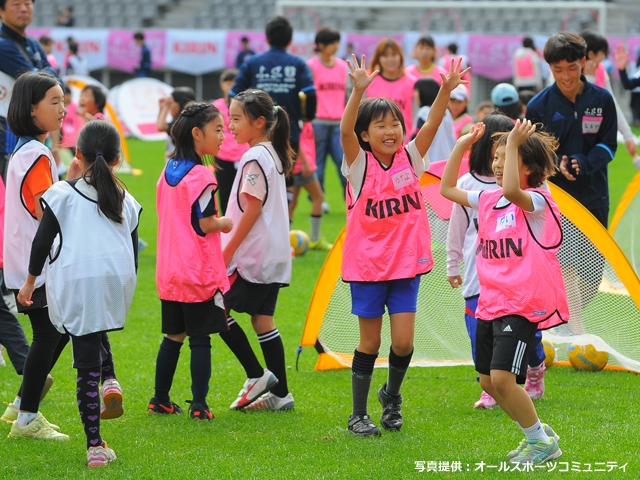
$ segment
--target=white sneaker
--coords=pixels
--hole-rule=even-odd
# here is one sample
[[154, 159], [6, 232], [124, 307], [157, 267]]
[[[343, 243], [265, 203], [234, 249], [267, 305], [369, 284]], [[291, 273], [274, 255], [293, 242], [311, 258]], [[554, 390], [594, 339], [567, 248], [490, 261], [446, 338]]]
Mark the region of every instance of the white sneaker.
[[13, 422], [11, 430], [8, 436], [10, 438], [25, 437], [37, 439], [64, 441], [69, 440], [69, 436], [53, 429], [51, 424], [46, 420], [42, 414], [38, 413], [37, 417], [29, 424], [24, 427], [20, 427], [17, 421]]
[[245, 408], [248, 410], [259, 410], [282, 411], [292, 410], [294, 407], [294, 399], [291, 393], [289, 393], [283, 398], [277, 396], [272, 393], [267, 393]]
[[87, 449], [87, 455], [88, 467], [96, 467], [105, 466], [109, 463], [117, 459], [114, 450], [108, 447], [106, 441], [103, 441], [103, 445], [96, 447], [91, 447]]
[[264, 374], [258, 378], [250, 378], [246, 380], [243, 387], [240, 391], [236, 400], [231, 404], [230, 409], [241, 409], [246, 407], [272, 388], [277, 385], [279, 381], [272, 372], [267, 369], [264, 369]]

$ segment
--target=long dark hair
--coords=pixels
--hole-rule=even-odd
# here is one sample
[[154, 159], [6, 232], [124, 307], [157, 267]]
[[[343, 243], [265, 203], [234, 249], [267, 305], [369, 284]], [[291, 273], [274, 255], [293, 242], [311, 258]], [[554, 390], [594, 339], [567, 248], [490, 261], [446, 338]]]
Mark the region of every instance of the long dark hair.
[[471, 148], [469, 159], [469, 168], [470, 172], [485, 176], [493, 176], [492, 165], [493, 157], [492, 152], [496, 139], [493, 137], [495, 133], [502, 132], [510, 132], [514, 126], [514, 122], [507, 116], [501, 113], [493, 112], [482, 120], [486, 129], [484, 134]]
[[265, 91], [254, 89], [241, 92], [232, 99], [239, 103], [245, 114], [253, 121], [264, 116], [266, 123], [265, 128], [267, 135], [280, 159], [282, 163], [285, 174], [288, 175], [292, 168], [293, 162], [297, 155], [291, 147], [289, 139], [290, 133], [290, 128], [289, 117], [286, 111], [280, 106], [276, 106], [271, 97]]
[[202, 131], [208, 123], [222, 114], [216, 107], [209, 103], [203, 102], [191, 102], [182, 110], [177, 118], [174, 122], [171, 129], [171, 135], [175, 144], [175, 149], [171, 156], [172, 159], [180, 159], [189, 160], [199, 164], [203, 164], [202, 158], [196, 153], [192, 132], [193, 128], [198, 128]]
[[111, 168], [120, 156], [120, 136], [116, 128], [106, 120], [97, 119], [88, 122], [80, 131], [77, 141], [77, 148], [81, 153], [88, 167], [83, 174], [83, 179], [97, 190], [97, 201], [99, 209], [106, 217], [117, 223], [122, 223], [122, 213], [125, 194], [124, 187], [121, 181], [116, 177]]

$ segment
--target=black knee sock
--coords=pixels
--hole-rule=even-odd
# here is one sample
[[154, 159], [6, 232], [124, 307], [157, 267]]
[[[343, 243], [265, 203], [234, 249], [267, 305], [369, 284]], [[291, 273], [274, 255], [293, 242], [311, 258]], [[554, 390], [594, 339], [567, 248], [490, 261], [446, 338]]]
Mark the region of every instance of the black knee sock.
[[169, 394], [180, 354], [182, 343], [171, 340], [165, 336], [162, 342], [158, 353], [156, 365], [155, 391], [155, 395], [161, 402], [168, 402], [170, 399]]
[[279, 397], [284, 397], [289, 393], [287, 383], [286, 372], [285, 353], [281, 337], [277, 329], [271, 331], [257, 336], [265, 359], [266, 367], [278, 378], [279, 382], [271, 391], [275, 395]]
[[105, 331], [101, 338], [102, 355], [103, 361], [101, 368], [101, 379], [103, 383], [108, 379], [115, 379], [116, 377], [111, 347], [108, 335]]
[[211, 345], [209, 336], [202, 336], [198, 337], [191, 337], [189, 341], [191, 352], [191, 361], [190, 366], [191, 372], [193, 403], [202, 405], [208, 407], [206, 400], [209, 388], [209, 383], [211, 375]]
[[402, 357], [395, 354], [391, 347], [389, 357], [389, 368], [387, 384], [385, 388], [386, 392], [391, 395], [398, 395], [413, 354], [413, 349], [409, 355]]
[[378, 354], [366, 354], [355, 350], [352, 366], [352, 383], [353, 415], [363, 415], [367, 414], [367, 401], [371, 383], [373, 371]]
[[244, 331], [237, 323], [233, 317], [228, 317], [227, 322], [229, 326], [229, 331], [220, 333], [222, 339], [238, 359], [245, 370], [247, 378], [257, 378], [262, 376], [264, 372], [262, 367], [253, 351]]
[[87, 448], [91, 447], [102, 446], [102, 441], [100, 431], [100, 402], [98, 393], [99, 389], [99, 383], [101, 375], [100, 368], [86, 368], [77, 370], [78, 375], [77, 380], [77, 402], [87, 441]]

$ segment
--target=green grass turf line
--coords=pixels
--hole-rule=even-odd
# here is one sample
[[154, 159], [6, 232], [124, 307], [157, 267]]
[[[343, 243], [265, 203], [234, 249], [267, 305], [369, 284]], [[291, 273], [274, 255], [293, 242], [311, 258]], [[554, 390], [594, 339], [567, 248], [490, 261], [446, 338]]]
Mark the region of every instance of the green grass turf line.
[[[125, 416], [102, 423], [102, 435], [115, 450], [119, 460], [104, 469], [87, 470], [85, 440], [75, 401], [75, 372], [71, 367], [71, 353], [68, 347], [53, 371], [55, 384], [40, 408], [46, 417], [71, 436], [70, 442], [50, 443], [5, 438], [10, 426], [0, 424], [0, 479], [54, 479], [79, 478], [132, 479], [291, 479], [391, 479], [430, 475], [434, 478], [585, 478], [585, 473], [506, 473], [488, 469], [482, 474], [473, 471], [479, 461], [497, 467], [523, 436], [500, 410], [478, 411], [471, 408], [480, 393], [473, 367], [411, 368], [403, 387], [405, 424], [401, 433], [384, 433], [380, 439], [355, 439], [344, 430], [351, 407], [349, 370], [318, 372], [313, 370], [317, 357], [313, 348], [303, 350], [298, 371], [294, 370], [295, 356], [312, 290], [326, 254], [312, 251], [294, 260], [292, 284], [279, 297], [276, 321], [286, 349], [290, 388], [295, 397], [296, 410], [281, 414], [266, 412], [242, 413], [227, 410], [244, 381], [243, 370], [219, 338], [212, 338], [213, 372], [208, 402], [216, 417], [212, 423], [191, 422], [185, 414], [171, 417], [146, 416], [146, 406], [153, 393], [155, 360], [160, 340], [160, 308], [155, 287], [155, 186], [163, 164], [163, 143], [129, 142], [134, 165], [145, 172], [141, 177], [123, 176], [131, 192], [144, 207], [139, 233], [150, 245], [141, 255], [136, 296], [124, 331], [111, 334], [117, 374], [124, 389]], [[639, 376], [605, 371], [593, 374], [555, 367], [548, 370], [546, 395], [535, 404], [542, 420], [551, 424], [561, 436], [562, 461], [586, 463], [607, 462], [628, 463], [627, 472], [591, 473], [590, 478], [639, 478], [637, 443], [640, 419], [636, 409]], [[331, 214], [323, 216], [322, 232], [331, 242], [344, 225], [344, 204], [332, 163], [328, 165], [326, 178]], [[184, 346], [172, 390], [172, 399], [185, 408], [184, 399], [190, 399], [189, 348]], [[0, 401], [12, 401], [21, 381], [10, 365], [0, 369]], [[462, 462], [463, 473], [417, 473], [414, 461]], [[368, 409], [376, 422], [381, 412], [374, 393], [386, 380], [386, 369], [375, 369]], [[293, 227], [309, 231], [310, 204], [302, 194]], [[260, 349], [246, 317], [238, 316], [260, 359]], [[28, 318], [19, 318], [31, 339]]]

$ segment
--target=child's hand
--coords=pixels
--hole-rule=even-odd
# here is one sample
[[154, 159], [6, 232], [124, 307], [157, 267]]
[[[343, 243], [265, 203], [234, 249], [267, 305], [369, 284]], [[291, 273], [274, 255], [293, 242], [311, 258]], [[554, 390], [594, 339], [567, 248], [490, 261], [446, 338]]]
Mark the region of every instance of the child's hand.
[[461, 145], [465, 151], [472, 145], [478, 141], [485, 133], [485, 123], [480, 122], [471, 126], [471, 130], [465, 135], [464, 135], [457, 140], [457, 144]]
[[379, 71], [375, 70], [369, 75], [365, 67], [365, 55], [363, 54], [361, 59], [361, 63], [359, 65], [355, 54], [352, 54], [352, 60], [346, 60], [349, 68], [349, 75], [352, 80], [354, 90], [364, 91], [370, 85], [374, 78], [378, 75]]
[[82, 167], [78, 159], [74, 157], [70, 164], [69, 169], [68, 167], [66, 179], [71, 180], [77, 179], [81, 177], [83, 172]]
[[445, 76], [444, 74], [440, 73], [442, 80], [442, 89], [450, 92], [454, 89], [461, 84], [468, 84], [469, 82], [461, 78], [471, 70], [471, 66], [462, 71], [460, 71], [461, 66], [463, 59], [459, 57], [457, 64], [453, 58], [450, 63], [450, 69], [448, 75]]
[[220, 231], [224, 233], [228, 233], [232, 230], [233, 226], [233, 222], [231, 218], [227, 217], [220, 217], [219, 220], [221, 226]]
[[506, 142], [519, 147], [534, 133], [536, 129], [536, 125], [532, 124], [530, 120], [517, 120], [515, 125], [509, 134]]
[[20, 290], [17, 297], [18, 302], [22, 305], [26, 307], [30, 306], [34, 303], [31, 300], [32, 293], [35, 289], [35, 283], [31, 284], [29, 282], [25, 282], [25, 283]]
[[625, 70], [627, 65], [629, 61], [629, 55], [624, 45], [620, 44], [616, 47], [614, 58], [615, 58], [616, 65], [619, 70]]
[[159, 108], [161, 109], [167, 105], [167, 97], [161, 97], [159, 100]]
[[453, 289], [457, 288], [463, 284], [462, 279], [460, 275], [456, 275], [458, 276], [449, 276], [448, 275], [447, 280]]

